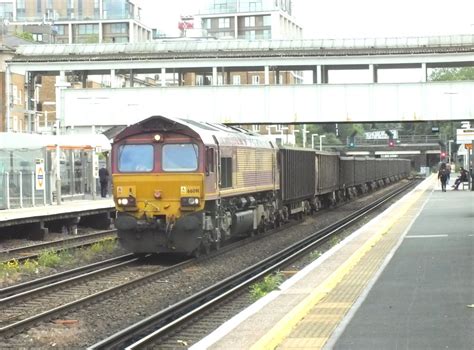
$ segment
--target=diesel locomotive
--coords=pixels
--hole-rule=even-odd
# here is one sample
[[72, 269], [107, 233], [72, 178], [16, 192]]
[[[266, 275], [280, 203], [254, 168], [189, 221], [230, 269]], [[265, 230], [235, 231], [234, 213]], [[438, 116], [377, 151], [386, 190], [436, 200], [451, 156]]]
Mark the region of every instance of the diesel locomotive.
[[410, 164], [408, 160], [341, 157], [336, 153], [303, 149], [279, 147], [261, 136], [240, 128], [211, 123], [202, 123], [191, 120], [154, 116], [126, 128], [114, 138], [112, 149], [112, 171], [114, 199], [117, 211], [116, 226], [121, 245], [130, 251], [137, 253], [179, 252], [198, 255], [219, 248], [220, 244], [232, 237], [253, 234], [278, 225], [288, 220], [290, 216], [300, 216], [336, 202], [410, 175]]

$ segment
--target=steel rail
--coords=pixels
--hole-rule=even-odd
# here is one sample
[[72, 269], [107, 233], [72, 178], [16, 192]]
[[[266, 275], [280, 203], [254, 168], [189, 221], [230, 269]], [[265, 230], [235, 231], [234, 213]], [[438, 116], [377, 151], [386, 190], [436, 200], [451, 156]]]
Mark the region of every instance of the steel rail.
[[[148, 345], [168, 331], [179, 325], [245, 287], [298, 258], [325, 242], [333, 235], [348, 227], [385, 203], [414, 185], [413, 181], [364, 207], [345, 218], [324, 229], [318, 231], [280, 252], [275, 254], [264, 260], [173, 305], [128, 327], [89, 347], [88, 350], [119, 348], [134, 349], [143, 347]], [[138, 338], [142, 338], [127, 347], [125, 347]]]
[[[99, 238], [103, 239], [109, 237], [115, 239], [117, 238], [112, 235], [118, 231], [115, 229], [72, 237], [61, 240], [50, 241], [28, 246], [24, 246], [0, 251], [0, 256], [7, 258], [0, 263], [5, 263], [13, 260], [22, 261], [29, 259], [35, 259], [43, 252], [51, 248], [56, 248], [56, 252], [68, 249], [74, 249], [95, 244]], [[30, 254], [26, 256], [8, 256], [14, 254], [18, 254], [22, 252], [33, 251], [37, 250], [41, 250], [37, 253]], [[69, 245], [68, 244], [82, 241], [83, 243]]]
[[[99, 273], [108, 270], [104, 269], [101, 269], [101, 267], [118, 262], [120, 263], [113, 265], [109, 268], [115, 268], [125, 263], [130, 263], [139, 259], [134, 256], [136, 255], [130, 253], [113, 258], [97, 262], [58, 273], [29, 281], [13, 285], [0, 289], [0, 307], [4, 302], [14, 300], [11, 298], [23, 295], [28, 295], [34, 293], [42, 288], [48, 289], [54, 285], [56, 287], [63, 283], [67, 283], [68, 281], [79, 280], [87, 276], [85, 273]], [[69, 277], [83, 272], [84, 274], [70, 278]]]

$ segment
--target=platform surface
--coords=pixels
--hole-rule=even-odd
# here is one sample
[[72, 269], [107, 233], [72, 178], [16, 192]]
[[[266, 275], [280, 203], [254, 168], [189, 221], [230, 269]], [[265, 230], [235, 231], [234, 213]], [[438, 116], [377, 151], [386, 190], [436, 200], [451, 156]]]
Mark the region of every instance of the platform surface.
[[[405, 349], [447, 348], [474, 349], [473, 334], [474, 308], [469, 307], [474, 301], [473, 281], [474, 277], [473, 241], [474, 227], [474, 191], [454, 191], [442, 192], [435, 176], [431, 176], [402, 199], [281, 285], [279, 290], [271, 293], [224, 324], [200, 342], [194, 345], [192, 349], [330, 349]], [[444, 342], [439, 342], [439, 337], [446, 337]]]
[[114, 201], [110, 198], [101, 198], [94, 200], [84, 200], [66, 201], [58, 205], [52, 205], [23, 208], [14, 209], [0, 210], [0, 223], [7, 221], [13, 221], [30, 218], [44, 217], [63, 214], [67, 213], [71, 213], [106, 209], [110, 209], [114, 208]]

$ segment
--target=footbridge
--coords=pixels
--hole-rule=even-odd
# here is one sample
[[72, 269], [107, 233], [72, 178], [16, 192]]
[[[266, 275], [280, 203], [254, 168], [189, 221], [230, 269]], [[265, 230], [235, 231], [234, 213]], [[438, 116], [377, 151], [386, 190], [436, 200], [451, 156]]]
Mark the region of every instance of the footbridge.
[[[7, 82], [13, 73], [27, 74], [26, 92], [30, 99], [36, 92], [38, 77], [56, 76], [54, 105], [59, 118], [65, 126], [76, 126], [129, 124], [149, 116], [159, 114], [211, 121], [242, 124], [273, 123], [422, 121], [431, 120], [463, 120], [474, 119], [474, 81], [435, 82], [430, 80], [430, 73], [437, 68], [474, 66], [474, 35], [436, 37], [327, 40], [256, 41], [224, 40], [161, 41], [152, 43], [83, 45], [33, 45], [20, 47], [15, 58], [7, 63]], [[335, 78], [345, 73], [349, 77], [342, 83]], [[31, 118], [37, 117], [34, 108], [28, 108]], [[351, 81], [350, 75], [357, 71], [359, 78]], [[7, 117], [11, 116], [12, 109], [7, 105]]]

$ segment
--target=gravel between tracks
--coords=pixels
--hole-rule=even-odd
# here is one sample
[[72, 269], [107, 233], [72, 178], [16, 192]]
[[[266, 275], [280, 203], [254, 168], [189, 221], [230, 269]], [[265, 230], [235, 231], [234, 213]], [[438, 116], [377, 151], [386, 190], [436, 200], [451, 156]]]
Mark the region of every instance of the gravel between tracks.
[[209, 260], [198, 261], [196, 265], [183, 271], [179, 274], [170, 275], [165, 280], [138, 287], [125, 294], [115, 296], [105, 301], [88, 306], [63, 316], [64, 320], [58, 320], [51, 322], [44, 322], [24, 333], [0, 342], [0, 348], [48, 348], [52, 346], [59, 348], [84, 348], [131, 324], [136, 322], [209, 286], [263, 259], [315, 231], [346, 216], [348, 212], [356, 210], [399, 185], [395, 184], [341, 206], [333, 210], [323, 212], [308, 218], [302, 223], [289, 229], [278, 232]]

